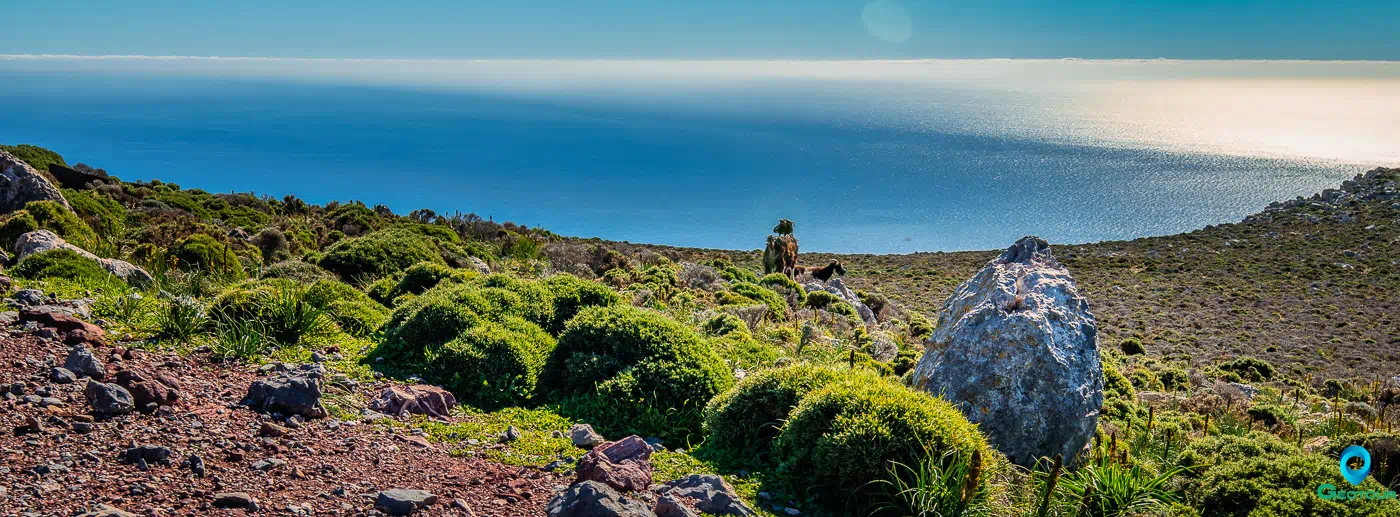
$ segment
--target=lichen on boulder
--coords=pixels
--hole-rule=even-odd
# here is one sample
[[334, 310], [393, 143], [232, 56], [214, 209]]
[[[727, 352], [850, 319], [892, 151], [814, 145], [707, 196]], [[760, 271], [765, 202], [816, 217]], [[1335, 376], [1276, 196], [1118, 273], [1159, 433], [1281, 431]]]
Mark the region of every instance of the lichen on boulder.
[[1104, 379], [1098, 351], [1097, 325], [1086, 298], [1080, 295], [1068, 270], [1054, 258], [1047, 243], [1036, 237], [1023, 237], [969, 280], [960, 285], [942, 307], [939, 322], [912, 377], [913, 385], [955, 403], [988, 437], [991, 443], [1016, 463], [1030, 466], [1039, 458], [1062, 454], [1070, 464], [1093, 436], [1104, 397]]

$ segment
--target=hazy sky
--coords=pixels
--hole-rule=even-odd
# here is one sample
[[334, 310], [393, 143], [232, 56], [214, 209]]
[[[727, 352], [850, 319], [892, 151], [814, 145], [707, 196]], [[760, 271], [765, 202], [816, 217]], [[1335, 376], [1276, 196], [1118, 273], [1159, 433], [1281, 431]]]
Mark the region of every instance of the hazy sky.
[[1393, 27], [1400, 14], [1400, 3], [1393, 0], [1338, 1], [1296, 0], [1232, 1], [1009, 0], [1001, 1], [906, 0], [850, 1], [828, 0], [587, 1], [561, 0], [504, 1], [428, 0], [389, 3], [382, 0], [191, 2], [187, 0], [130, 0], [112, 3], [83, 0], [16, 0], [4, 6], [7, 22], [0, 54], [151, 55], [367, 58], [537, 58], [769, 59], [1032, 58], [1337, 59], [1400, 60], [1400, 32]]

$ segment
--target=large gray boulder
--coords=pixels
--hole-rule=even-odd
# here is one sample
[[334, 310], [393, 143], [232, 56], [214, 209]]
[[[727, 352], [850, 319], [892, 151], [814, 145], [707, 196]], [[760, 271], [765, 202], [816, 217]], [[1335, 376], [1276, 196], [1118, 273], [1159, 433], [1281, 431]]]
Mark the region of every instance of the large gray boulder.
[[33, 201], [52, 200], [71, 210], [70, 206], [57, 187], [41, 174], [26, 163], [8, 152], [0, 149], [0, 214], [7, 214], [24, 208], [26, 204]]
[[16, 241], [14, 248], [16, 255], [16, 261], [21, 260], [30, 255], [56, 249], [68, 249], [84, 257], [97, 262], [103, 269], [133, 285], [143, 285], [152, 281], [153, 277], [145, 270], [128, 262], [116, 259], [99, 257], [81, 248], [70, 243], [48, 230], [40, 229], [23, 234]]
[[913, 373], [912, 385], [955, 403], [988, 437], [992, 444], [1018, 464], [1030, 466], [1039, 458], [1062, 454], [1070, 465], [1093, 436], [1103, 400], [1103, 375], [1098, 353], [1097, 326], [1086, 299], [1079, 294], [1069, 271], [1054, 258], [1046, 241], [1028, 236], [1018, 241], [969, 280], [960, 285], [942, 307], [937, 328], [927, 342], [927, 350]]

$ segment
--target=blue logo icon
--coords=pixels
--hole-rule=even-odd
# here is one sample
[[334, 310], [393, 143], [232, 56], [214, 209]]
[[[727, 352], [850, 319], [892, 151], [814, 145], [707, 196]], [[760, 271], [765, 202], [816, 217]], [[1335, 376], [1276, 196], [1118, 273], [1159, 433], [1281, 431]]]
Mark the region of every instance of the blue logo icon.
[[[1351, 445], [1344, 449], [1340, 458], [1340, 470], [1343, 477], [1354, 486], [1359, 485], [1365, 480], [1369, 472], [1371, 465], [1371, 459], [1368, 451], [1364, 448], [1358, 445]], [[1348, 460], [1353, 458], [1360, 458], [1363, 464], [1357, 469], [1352, 469], [1348, 467]]]

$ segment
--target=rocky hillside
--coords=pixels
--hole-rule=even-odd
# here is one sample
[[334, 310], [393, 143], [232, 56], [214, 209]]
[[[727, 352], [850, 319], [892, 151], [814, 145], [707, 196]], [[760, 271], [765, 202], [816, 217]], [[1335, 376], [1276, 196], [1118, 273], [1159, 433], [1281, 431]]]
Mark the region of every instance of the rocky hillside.
[[[1320, 383], [1326, 379], [1390, 377], [1400, 358], [1400, 242], [1400, 169], [1376, 169], [1321, 194], [1274, 204], [1239, 223], [1223, 224], [1179, 235], [1077, 245], [1054, 245], [1058, 258], [1069, 267], [1099, 320], [1103, 343], [1115, 346], [1127, 339], [1140, 342], [1151, 355], [1200, 366], [1243, 356], [1261, 358]], [[851, 287], [879, 292], [909, 307], [933, 314], [958, 284], [972, 275], [998, 252], [989, 251], [895, 255], [803, 254], [802, 262], [820, 265], [837, 258], [848, 267]], [[746, 264], [757, 265], [756, 254], [739, 254]]]
[[[789, 224], [775, 226], [766, 266], [758, 253], [699, 250], [562, 238], [545, 230], [420, 209], [405, 215], [355, 202], [312, 205], [299, 199], [211, 193], [156, 181], [128, 182], [39, 147], [0, 147], [0, 300], [0, 419], [13, 431], [0, 439], [0, 509], [20, 515], [411, 514], [669, 517], [709, 515], [938, 515], [1001, 516], [1400, 515], [1395, 500], [1344, 501], [1315, 487], [1346, 485], [1375, 492], [1400, 481], [1400, 438], [1393, 434], [1400, 379], [1376, 378], [1393, 364], [1398, 171], [1380, 169], [1312, 199], [1281, 203], [1245, 221], [1175, 236], [1067, 247], [1026, 237], [1004, 251], [877, 256], [793, 255]], [[1336, 467], [1340, 450], [1355, 443], [1372, 451], [1377, 467], [1361, 480], [1344, 480]]]

